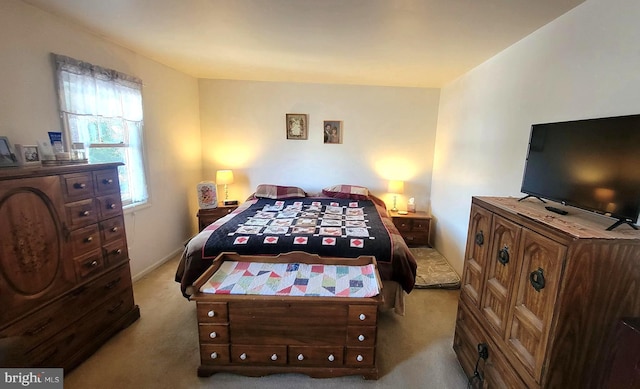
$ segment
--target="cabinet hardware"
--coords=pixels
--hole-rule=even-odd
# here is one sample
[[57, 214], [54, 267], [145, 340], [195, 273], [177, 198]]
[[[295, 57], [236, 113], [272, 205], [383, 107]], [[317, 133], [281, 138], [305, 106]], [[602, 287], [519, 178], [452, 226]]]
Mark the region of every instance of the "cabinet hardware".
[[509, 250], [508, 246], [505, 245], [502, 249], [499, 250], [497, 258], [499, 262], [503, 265], [506, 265], [509, 261]]
[[539, 292], [539, 291], [545, 287], [545, 279], [542, 268], [538, 268], [538, 269], [530, 273], [530, 282], [534, 289]]

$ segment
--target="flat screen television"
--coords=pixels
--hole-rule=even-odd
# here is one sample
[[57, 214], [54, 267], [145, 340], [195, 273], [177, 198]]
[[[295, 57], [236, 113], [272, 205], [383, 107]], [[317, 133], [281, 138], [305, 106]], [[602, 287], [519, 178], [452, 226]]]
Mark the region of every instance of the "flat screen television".
[[612, 229], [622, 224], [628, 224], [635, 228], [640, 211], [640, 115], [625, 116], [540, 124], [532, 125], [528, 152], [521, 190], [526, 195], [550, 200], [613, 217], [619, 220], [607, 229]]

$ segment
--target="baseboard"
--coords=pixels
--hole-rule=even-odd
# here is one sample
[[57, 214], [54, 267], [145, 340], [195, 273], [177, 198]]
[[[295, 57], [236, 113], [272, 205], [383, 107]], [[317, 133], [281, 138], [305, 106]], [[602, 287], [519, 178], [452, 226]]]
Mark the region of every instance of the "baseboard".
[[178, 255], [184, 251], [184, 247], [182, 247], [175, 250], [175, 251], [161, 259], [157, 262], [141, 271], [142, 272], [132, 275], [132, 281], [134, 282], [142, 278], [166, 262]]

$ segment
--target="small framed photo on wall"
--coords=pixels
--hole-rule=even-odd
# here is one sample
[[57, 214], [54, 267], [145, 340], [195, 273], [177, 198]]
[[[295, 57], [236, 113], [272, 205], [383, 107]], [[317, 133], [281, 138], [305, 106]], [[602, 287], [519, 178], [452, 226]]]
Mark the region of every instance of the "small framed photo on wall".
[[286, 129], [287, 139], [293, 139], [304, 140], [308, 139], [308, 121], [307, 114], [286, 114]]
[[324, 139], [324, 144], [342, 144], [342, 136], [343, 130], [342, 125], [342, 121], [324, 121], [323, 123], [324, 135], [323, 133]]
[[19, 165], [24, 166], [37, 166], [41, 164], [41, 157], [38, 145], [27, 145], [15, 144], [16, 153]]

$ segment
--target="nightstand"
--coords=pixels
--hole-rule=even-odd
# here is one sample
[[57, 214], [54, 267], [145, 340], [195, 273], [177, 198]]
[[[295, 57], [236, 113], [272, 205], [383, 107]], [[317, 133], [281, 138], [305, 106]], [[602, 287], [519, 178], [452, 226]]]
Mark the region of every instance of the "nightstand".
[[232, 212], [239, 206], [237, 205], [231, 205], [227, 206], [219, 204], [217, 208], [205, 209], [199, 209], [197, 214], [198, 220], [199, 231], [201, 231], [210, 224], [214, 222]]
[[401, 215], [396, 212], [390, 211], [389, 212], [394, 224], [397, 228], [405, 241], [409, 245], [427, 245], [431, 247], [430, 238], [430, 232], [431, 216], [425, 212], [411, 212], [405, 215]]

